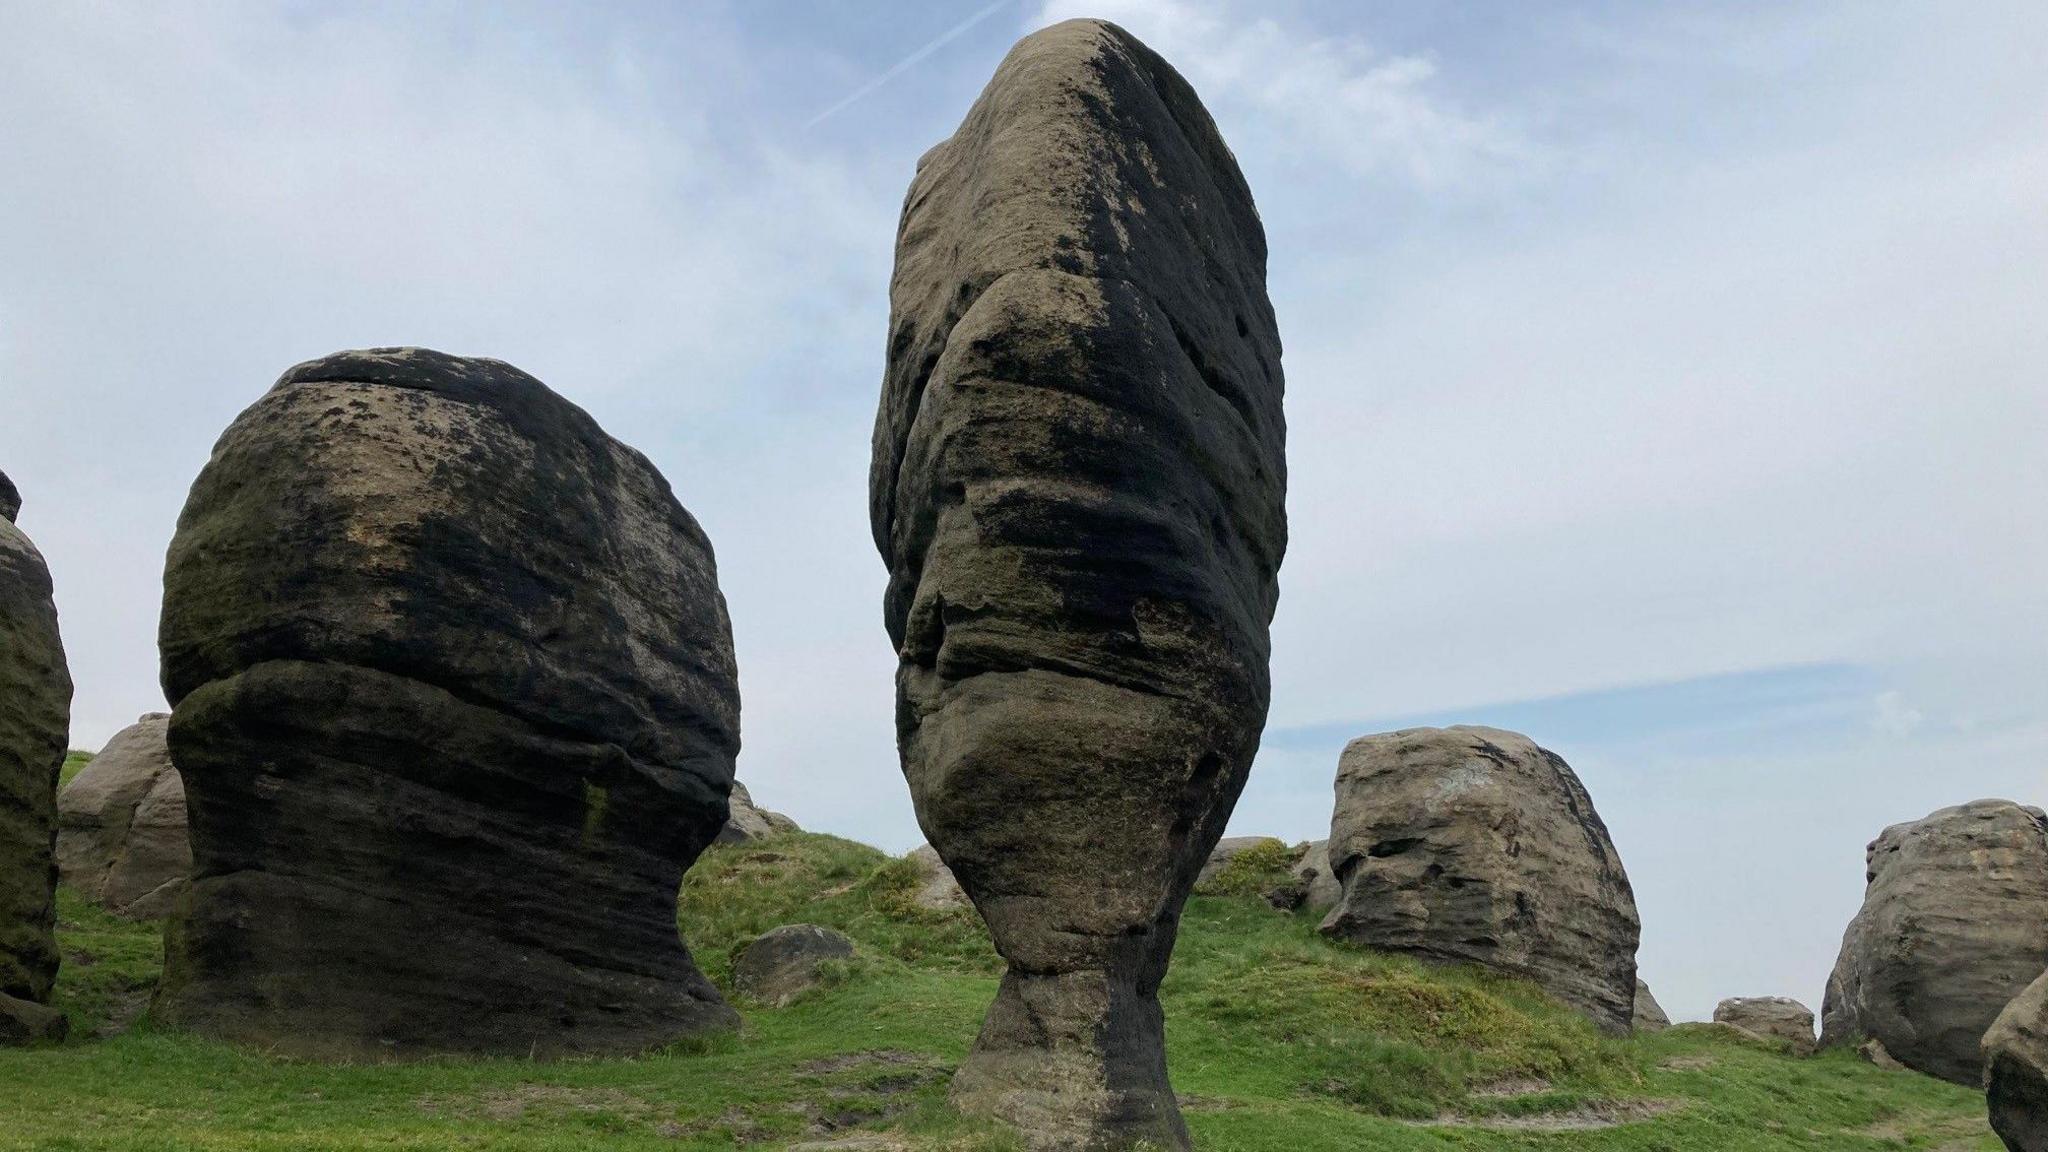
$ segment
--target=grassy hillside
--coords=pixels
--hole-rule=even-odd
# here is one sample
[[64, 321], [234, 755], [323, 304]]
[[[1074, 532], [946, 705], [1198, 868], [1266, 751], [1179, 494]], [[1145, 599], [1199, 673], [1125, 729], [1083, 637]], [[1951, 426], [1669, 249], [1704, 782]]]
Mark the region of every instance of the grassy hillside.
[[67, 752], [66, 758], [60, 772], [60, 786], [67, 784], [93, 759], [95, 754], [89, 751], [73, 749]]
[[[733, 956], [756, 932], [790, 921], [831, 925], [853, 936], [861, 951], [827, 986], [778, 1011], [742, 1004], [748, 1023], [739, 1034], [637, 1059], [540, 1064], [508, 1060], [332, 1067], [268, 1058], [129, 1022], [142, 1007], [157, 967], [155, 930], [110, 919], [66, 896], [61, 910], [68, 960], [59, 991], [76, 1033], [65, 1048], [0, 1053], [0, 1149], [768, 1149], [862, 1136], [845, 1148], [994, 1150], [1015, 1146], [1004, 1134], [950, 1117], [943, 1106], [946, 1076], [969, 1045], [999, 967], [973, 914], [916, 910], [910, 868], [863, 846], [825, 836], [791, 835], [761, 844], [712, 849], [685, 881], [682, 922], [704, 968], [728, 988]], [[1737, 1152], [1772, 1149], [1996, 1151], [1978, 1094], [1909, 1073], [1880, 1071], [1842, 1053], [1801, 1061], [1711, 1028], [1687, 1028], [1630, 1042], [1607, 1039], [1525, 986], [1470, 971], [1437, 969], [1322, 942], [1309, 919], [1275, 911], [1252, 895], [1213, 895], [1192, 900], [1165, 997], [1174, 1077], [1199, 1146], [1209, 1150], [1607, 1149], [1640, 1152]], [[1220, 886], [1231, 893], [1257, 890], [1261, 877], [1236, 874]]]

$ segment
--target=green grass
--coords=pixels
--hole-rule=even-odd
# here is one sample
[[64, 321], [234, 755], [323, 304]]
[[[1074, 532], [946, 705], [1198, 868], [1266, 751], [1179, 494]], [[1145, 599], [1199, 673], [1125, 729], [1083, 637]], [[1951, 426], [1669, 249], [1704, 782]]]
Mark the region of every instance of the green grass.
[[68, 751], [60, 772], [60, 787], [68, 784], [93, 759], [95, 754], [89, 751], [73, 749]]
[[[851, 841], [801, 834], [709, 851], [684, 883], [682, 920], [702, 966], [728, 988], [733, 954], [758, 932], [782, 923], [813, 922], [846, 931], [861, 949], [835, 982], [780, 1010], [747, 1004], [741, 1032], [641, 1058], [540, 1063], [511, 1060], [330, 1067], [278, 1059], [119, 1021], [153, 982], [158, 961], [156, 929], [106, 917], [64, 896], [61, 929], [68, 956], [58, 999], [74, 1020], [74, 1040], [63, 1047], [0, 1053], [0, 1149], [767, 1149], [852, 1131], [887, 1131], [913, 1149], [999, 1150], [1016, 1146], [1007, 1134], [950, 1116], [943, 1103], [946, 1077], [970, 1044], [1000, 967], [974, 914], [917, 911], [910, 868]], [[1164, 989], [1173, 1074], [1199, 1147], [1219, 1152], [1337, 1149], [1410, 1150], [1607, 1149], [1616, 1152], [1737, 1152], [1773, 1150], [1996, 1152], [1979, 1094], [1910, 1073], [1880, 1071], [1842, 1052], [1802, 1061], [1712, 1028], [1685, 1028], [1636, 1040], [1610, 1040], [1524, 985], [1470, 970], [1445, 970], [1328, 944], [1301, 918], [1240, 893], [1191, 900], [1174, 966]], [[1636, 1118], [1608, 1128], [1555, 1131], [1483, 1126], [1594, 1116]], [[1262, 882], [1264, 867], [1251, 861], [1243, 879]]]

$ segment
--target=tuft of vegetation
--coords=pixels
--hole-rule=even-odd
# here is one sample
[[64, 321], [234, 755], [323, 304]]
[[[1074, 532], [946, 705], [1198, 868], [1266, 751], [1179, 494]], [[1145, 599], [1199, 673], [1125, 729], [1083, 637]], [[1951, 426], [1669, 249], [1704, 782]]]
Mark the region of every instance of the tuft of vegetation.
[[[758, 933], [784, 923], [813, 922], [848, 934], [859, 951], [834, 982], [779, 1010], [746, 1005], [743, 1029], [638, 1058], [560, 1061], [464, 1060], [337, 1066], [280, 1059], [124, 1021], [155, 980], [161, 947], [156, 926], [120, 921], [62, 894], [60, 934], [68, 955], [57, 997], [74, 1021], [74, 1039], [62, 1047], [0, 1052], [0, 1149], [143, 1150], [652, 1150], [770, 1149], [857, 1136], [908, 1152], [1015, 1152], [1015, 1135], [950, 1114], [944, 1089], [995, 990], [1000, 963], [973, 912], [930, 912], [914, 906], [915, 869], [865, 846], [827, 836], [794, 833], [707, 852], [683, 884], [680, 922], [704, 969], [729, 990], [732, 956]], [[1528, 985], [1471, 969], [1441, 968], [1322, 941], [1311, 922], [1244, 894], [1200, 896], [1189, 902], [1172, 971], [1163, 988], [1172, 1072], [1198, 1146], [1210, 1152], [1605, 1150], [1609, 1152], [1998, 1152], [1980, 1094], [1912, 1073], [1881, 1071], [1842, 1051], [1802, 1060], [1716, 1028], [1684, 1028], [1631, 1040], [1608, 1038]]]
[[88, 751], [73, 749], [68, 751], [60, 772], [60, 788], [67, 784], [94, 759], [95, 753]]
[[1200, 895], [1256, 897], [1293, 883], [1292, 869], [1304, 849], [1289, 846], [1280, 840], [1269, 838], [1239, 851], [1197, 889]]

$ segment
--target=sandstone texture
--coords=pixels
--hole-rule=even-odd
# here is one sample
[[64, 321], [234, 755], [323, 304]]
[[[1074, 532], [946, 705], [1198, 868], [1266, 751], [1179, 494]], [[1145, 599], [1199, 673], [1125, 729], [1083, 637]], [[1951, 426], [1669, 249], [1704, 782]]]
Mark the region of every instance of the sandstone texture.
[[184, 917], [172, 920], [156, 1016], [179, 1026], [300, 1056], [351, 1058], [476, 1052], [542, 1056], [635, 1051], [737, 1021], [678, 939], [675, 898], [681, 874], [726, 823], [740, 709], [729, 627], [709, 542], [654, 467], [540, 382], [504, 363], [405, 348], [338, 353], [294, 368], [226, 430], [192, 489], [168, 554], [160, 642], [171, 755], [189, 793], [193, 874]]
[[1720, 1001], [1713, 1014], [1713, 1021], [1734, 1027], [1759, 1038], [1786, 1042], [1794, 1055], [1811, 1055], [1816, 1049], [1813, 1012], [1799, 1001], [1781, 997], [1738, 997]]
[[835, 930], [808, 924], [778, 926], [749, 943], [734, 966], [735, 989], [754, 1000], [775, 1007], [786, 1006], [804, 992], [822, 983], [825, 962], [850, 959], [854, 953], [853, 941]]
[[72, 687], [61, 639], [48, 568], [39, 552], [13, 521], [21, 502], [12, 484], [0, 475], [0, 1045], [61, 1038], [64, 1018], [46, 1008], [60, 960], [54, 935], [57, 870], [54, 857], [57, 783], [67, 748]]
[[919, 886], [913, 898], [917, 906], [934, 911], [947, 911], [971, 906], [971, 902], [953, 874], [934, 848], [926, 844], [911, 852], [907, 858], [918, 870]]
[[1518, 734], [1490, 728], [1460, 726], [1444, 729], [1412, 729], [1360, 738], [1347, 745], [1339, 764], [1329, 855], [1344, 894], [1320, 928], [1326, 936], [1441, 961], [1474, 963], [1529, 980], [1616, 1034], [1630, 1030], [1635, 996], [1635, 956], [1641, 928], [1630, 885], [1617, 852], [1585, 789], [1565, 761]]
[[1293, 874], [1302, 887], [1304, 895], [1301, 910], [1322, 913], [1337, 904], [1342, 899], [1342, 886], [1336, 877], [1330, 861], [1328, 840], [1318, 840], [1309, 843], [1293, 869]]
[[1666, 1030], [1672, 1022], [1655, 998], [1646, 982], [1638, 978], [1636, 982], [1632, 1018], [1632, 1028], [1638, 1032], [1652, 1032]]
[[874, 440], [870, 520], [890, 573], [884, 619], [898, 650], [898, 731], [903, 764], [926, 835], [981, 911], [1010, 970], [951, 1091], [959, 1108], [1008, 1120], [1039, 1146], [1076, 1148], [1187, 1141], [1166, 1074], [1158, 990], [1190, 884], [1222, 832], [1255, 753], [1269, 698], [1268, 634], [1285, 540], [1281, 345], [1265, 289], [1265, 235], [1242, 174], [1194, 92], [1164, 60], [1114, 25], [1074, 20], [1032, 34], [1014, 47], [955, 134], [923, 157], [902, 211], [892, 286], [888, 363]]
[[1983, 1083], [1987, 1093], [1991, 1125], [2012, 1152], [2048, 1152], [2048, 972], [2037, 977], [2003, 1009], [1986, 1032], [1982, 1041]]
[[720, 830], [715, 842], [723, 844], [754, 842], [777, 834], [801, 830], [794, 820], [780, 813], [756, 807], [746, 786], [735, 780], [730, 796], [730, 814], [727, 822]]
[[190, 875], [191, 859], [183, 781], [170, 759], [168, 744], [169, 713], [149, 713], [119, 733], [59, 792], [57, 855], [62, 880], [74, 890], [117, 914], [133, 919], [159, 919], [170, 914]]
[[1898, 1062], [1927, 1074], [1974, 1087], [1982, 1080], [1981, 1044], [1986, 1030], [2007, 1004], [2048, 967], [2048, 819], [2041, 810], [2000, 800], [1979, 800], [1885, 829], [1867, 848], [1866, 893], [1861, 909], [1847, 928], [1823, 1004], [1823, 1044], [1850, 1046], [1876, 1038]]

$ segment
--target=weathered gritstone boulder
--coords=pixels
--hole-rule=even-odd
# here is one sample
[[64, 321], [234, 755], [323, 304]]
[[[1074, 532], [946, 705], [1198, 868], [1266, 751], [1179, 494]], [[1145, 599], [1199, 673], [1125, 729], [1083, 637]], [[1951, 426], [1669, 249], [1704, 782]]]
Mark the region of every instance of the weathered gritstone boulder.
[[917, 869], [921, 881], [913, 899], [917, 905], [928, 910], [941, 911], [970, 907], [971, 902], [953, 874], [933, 847], [926, 844], [911, 852], [907, 858]]
[[158, 919], [170, 914], [190, 875], [191, 859], [183, 781], [171, 761], [167, 741], [169, 713], [149, 713], [118, 734], [62, 789], [58, 797], [59, 825], [56, 856], [64, 883], [118, 915], [134, 919]]
[[1981, 1038], [2002, 1009], [2048, 966], [2048, 817], [2039, 809], [2000, 800], [1982, 800], [1937, 811], [1920, 820], [1891, 826], [1867, 847], [1865, 902], [1846, 930], [1823, 1004], [1823, 1045], [1853, 1046], [1870, 1037], [1881, 1041], [1892, 1057], [1914, 1070], [1975, 1087], [1982, 1079]]
[[1795, 1055], [1811, 1055], [1816, 1049], [1813, 1012], [1799, 1001], [1781, 997], [1738, 997], [1720, 1001], [1713, 1014], [1713, 1022], [1731, 1026], [1763, 1039], [1784, 1041]]
[[72, 686], [60, 637], [49, 572], [37, 549], [13, 522], [21, 503], [12, 482], [0, 473], [0, 1045], [62, 1038], [65, 1018], [46, 1007], [60, 960], [54, 934], [56, 868], [54, 858], [57, 783], [67, 747]]
[[194, 869], [185, 917], [172, 921], [158, 1017], [209, 1034], [301, 1055], [352, 1058], [455, 1052], [535, 1054], [630, 1052], [737, 1021], [677, 938], [676, 895], [681, 874], [726, 822], [740, 710], [729, 627], [709, 543], [653, 466], [535, 379], [503, 363], [407, 348], [338, 353], [294, 368], [226, 430], [190, 495], [168, 555], [160, 642], [171, 752], [189, 792]]
[[747, 843], [785, 832], [801, 831], [794, 820], [780, 813], [756, 807], [746, 786], [735, 780], [730, 796], [730, 814], [727, 822], [720, 830], [715, 842], [723, 844]]
[[1632, 1012], [1632, 1025], [1634, 1030], [1640, 1032], [1662, 1031], [1670, 1027], [1671, 1022], [1646, 983], [1638, 977], [1636, 987]]
[[1325, 936], [1441, 961], [1475, 963], [1532, 981], [1614, 1034], [1631, 1028], [1640, 924], [1627, 875], [1591, 799], [1566, 762], [1519, 734], [1483, 727], [1406, 729], [1352, 740], [1340, 758], [1329, 854], [1344, 895], [1320, 927]]
[[850, 959], [854, 953], [853, 941], [835, 930], [808, 924], [779, 926], [753, 940], [743, 952], [735, 966], [734, 983], [737, 990], [755, 1000], [776, 1007], [785, 1006], [807, 991], [824, 980], [823, 966], [826, 962]]
[[1304, 896], [1301, 908], [1306, 911], [1326, 911], [1342, 899], [1342, 888], [1330, 863], [1329, 840], [1318, 840], [1309, 843], [1293, 870], [1296, 880], [1303, 886]]
[[1268, 633], [1285, 539], [1281, 346], [1264, 286], [1264, 233], [1241, 173], [1193, 91], [1164, 60], [1114, 25], [1076, 20], [1036, 32], [1013, 48], [954, 136], [925, 154], [906, 200], [897, 243], [888, 362], [871, 474], [872, 528], [891, 571], [884, 616], [899, 651], [898, 728], [903, 763], [924, 831], [981, 911], [1010, 970], [951, 1091], [959, 1108], [1009, 1120], [1042, 1146], [1093, 1147], [1147, 1139], [1183, 1147], [1187, 1138], [1166, 1077], [1158, 986], [1168, 964], [1183, 902], [1242, 789], [1269, 699]]
[[2012, 1152], [2048, 1152], [2048, 972], [2032, 982], [2002, 1010], [1982, 1039], [1983, 1083], [1987, 1093], [1991, 1125]]

